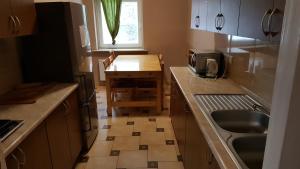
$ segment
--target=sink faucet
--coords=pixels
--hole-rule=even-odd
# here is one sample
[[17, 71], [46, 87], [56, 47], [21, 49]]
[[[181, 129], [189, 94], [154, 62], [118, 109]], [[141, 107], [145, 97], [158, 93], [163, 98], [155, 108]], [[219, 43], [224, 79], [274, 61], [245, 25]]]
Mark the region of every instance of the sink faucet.
[[261, 111], [268, 115], [270, 114], [270, 111], [265, 107], [261, 105], [257, 104], [253, 104], [252, 107], [253, 110], [256, 111]]

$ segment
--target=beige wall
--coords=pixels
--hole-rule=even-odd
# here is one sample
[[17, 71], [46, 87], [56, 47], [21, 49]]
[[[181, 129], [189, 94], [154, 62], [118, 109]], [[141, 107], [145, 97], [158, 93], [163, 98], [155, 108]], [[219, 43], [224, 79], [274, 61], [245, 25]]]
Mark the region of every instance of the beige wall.
[[17, 50], [16, 39], [12, 38], [10, 39], [0, 39], [0, 90], [0, 94], [2, 94], [10, 90], [15, 86], [21, 83], [22, 79], [20, 67], [19, 58]]
[[169, 66], [182, 66], [186, 65], [187, 61], [186, 57], [187, 55], [187, 43], [186, 38], [187, 36], [186, 27], [188, 20], [188, 5], [187, 1], [183, 0], [143, 0], [143, 13], [144, 45], [145, 49], [152, 53], [159, 53], [163, 54], [165, 63], [165, 71], [168, 78], [170, 74], [169, 71]]
[[215, 34], [213, 33], [208, 32], [199, 30], [191, 29], [189, 27], [188, 38], [188, 48], [191, 49], [196, 49], [200, 50], [205, 49], [214, 49], [215, 47], [215, 39], [214, 41]]

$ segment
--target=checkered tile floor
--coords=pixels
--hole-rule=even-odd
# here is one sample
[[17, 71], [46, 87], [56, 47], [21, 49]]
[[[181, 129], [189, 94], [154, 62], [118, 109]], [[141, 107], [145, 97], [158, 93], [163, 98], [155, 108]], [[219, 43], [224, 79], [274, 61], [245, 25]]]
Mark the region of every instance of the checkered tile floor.
[[165, 104], [166, 110], [159, 115], [156, 114], [146, 109], [125, 109], [117, 110], [114, 112], [112, 117], [108, 117], [106, 113], [106, 100], [105, 89], [102, 87], [98, 87], [97, 98], [99, 117], [99, 133], [97, 138], [91, 149], [87, 154], [89, 158], [84, 162], [77, 163], [76, 169], [144, 169], [148, 168], [169, 169], [184, 169], [182, 162], [182, 158], [179, 152], [174, 133], [168, 113], [168, 109], [167, 109], [169, 102], [168, 97], [165, 98]]

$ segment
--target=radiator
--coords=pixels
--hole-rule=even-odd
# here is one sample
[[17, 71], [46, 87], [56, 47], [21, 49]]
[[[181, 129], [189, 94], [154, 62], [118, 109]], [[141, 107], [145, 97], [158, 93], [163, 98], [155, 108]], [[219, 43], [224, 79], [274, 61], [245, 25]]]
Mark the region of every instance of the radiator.
[[105, 81], [105, 73], [104, 70], [105, 72], [104, 63], [103, 65], [104, 58], [103, 60], [99, 59], [99, 77], [100, 81]]

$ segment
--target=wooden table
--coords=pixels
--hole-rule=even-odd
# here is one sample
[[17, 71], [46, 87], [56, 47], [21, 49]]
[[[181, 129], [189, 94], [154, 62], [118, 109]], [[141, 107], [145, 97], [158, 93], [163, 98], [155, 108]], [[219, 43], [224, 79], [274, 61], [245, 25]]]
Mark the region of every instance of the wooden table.
[[[112, 115], [112, 107], [156, 107], [158, 114], [161, 110], [162, 105], [162, 71], [158, 55], [118, 55], [114, 61], [109, 65], [105, 71], [106, 77], [106, 81], [107, 103], [107, 111], [108, 115]], [[142, 101], [134, 100], [136, 101], [114, 101], [111, 91], [111, 82], [115, 79], [121, 79], [124, 78], [134, 78], [132, 79], [145, 78], [154, 79], [156, 82], [156, 100]]]

